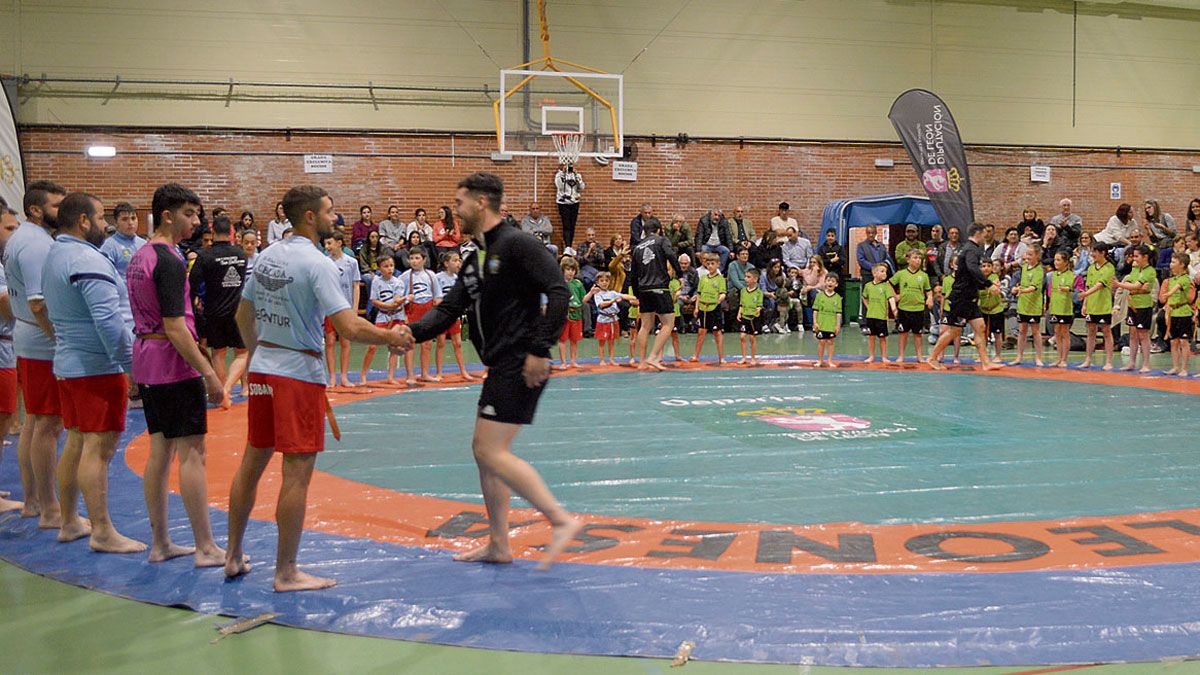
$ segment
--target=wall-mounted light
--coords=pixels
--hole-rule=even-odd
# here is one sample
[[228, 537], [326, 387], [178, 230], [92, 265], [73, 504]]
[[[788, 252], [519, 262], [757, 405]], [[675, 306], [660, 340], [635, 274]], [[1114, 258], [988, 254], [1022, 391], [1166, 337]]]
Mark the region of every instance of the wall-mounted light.
[[116, 148], [112, 146], [96, 145], [86, 147], [86, 156], [94, 158], [110, 158], [116, 156]]
[[894, 167], [895, 161], [891, 158], [876, 158], [874, 161], [874, 166], [877, 168], [890, 168]]

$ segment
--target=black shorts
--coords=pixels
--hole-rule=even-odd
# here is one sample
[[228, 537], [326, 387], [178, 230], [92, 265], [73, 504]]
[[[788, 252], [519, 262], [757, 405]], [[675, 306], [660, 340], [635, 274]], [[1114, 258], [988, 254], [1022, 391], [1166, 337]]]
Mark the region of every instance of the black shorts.
[[1050, 324], [1063, 324], [1069, 326], [1073, 324], [1075, 318], [1074, 315], [1059, 315], [1051, 314], [1048, 318]]
[[651, 313], [660, 314], [674, 314], [674, 306], [669, 291], [662, 289], [640, 291], [636, 296], [639, 302], [639, 314]]
[[143, 410], [147, 425], [149, 434], [162, 433], [166, 440], [207, 434], [207, 395], [202, 377], [198, 377], [174, 383], [154, 385], [139, 384], [138, 388], [143, 402]]
[[724, 324], [724, 312], [718, 307], [709, 311], [702, 310], [697, 310], [697, 316], [699, 323], [699, 328], [712, 332], [722, 332]]
[[738, 326], [741, 333], [754, 336], [761, 335], [763, 326], [763, 319], [760, 315], [759, 317], [746, 318], [738, 317]]
[[921, 311], [914, 311], [898, 310], [896, 322], [896, 333], [911, 333], [918, 334], [925, 333], [928, 329], [928, 312], [923, 310]]
[[889, 336], [888, 327], [886, 319], [880, 319], [864, 318], [862, 325], [867, 335], [880, 338]]
[[1086, 319], [1087, 323], [1101, 325], [1111, 325], [1112, 321], [1112, 313], [1106, 314], [1089, 314]]
[[217, 316], [206, 317], [206, 329], [207, 347], [215, 349], [231, 348], [236, 349], [245, 349], [244, 344], [236, 323], [234, 314], [227, 317]]
[[815, 335], [816, 339], [821, 340], [832, 340], [836, 337], [836, 333], [831, 331], [830, 332], [817, 330], [819, 331], [815, 331]]
[[1018, 313], [1018, 323], [1027, 324], [1031, 324], [1036, 325], [1040, 323], [1042, 319], [1042, 315], [1032, 315], [1022, 314]]
[[545, 383], [532, 389], [526, 385], [522, 373], [524, 361], [520, 360], [512, 363], [490, 367], [484, 381], [478, 403], [477, 412], [478, 417], [488, 420], [508, 424], [528, 425], [532, 423], [538, 402], [545, 388]]
[[982, 318], [977, 297], [952, 295], [950, 299], [950, 308], [943, 321], [946, 325], [961, 327], [965, 326], [973, 320]]
[[1131, 327], [1141, 329], [1150, 329], [1153, 324], [1153, 307], [1141, 308], [1135, 308], [1129, 307], [1128, 314], [1125, 323]]
[[1171, 340], [1192, 340], [1194, 333], [1194, 322], [1192, 316], [1177, 316], [1175, 317], [1170, 317], [1170, 325], [1169, 336]]
[[987, 314], [983, 315], [988, 332], [996, 335], [1003, 334], [1005, 325], [1005, 316], [1003, 312], [999, 312], [992, 314]]

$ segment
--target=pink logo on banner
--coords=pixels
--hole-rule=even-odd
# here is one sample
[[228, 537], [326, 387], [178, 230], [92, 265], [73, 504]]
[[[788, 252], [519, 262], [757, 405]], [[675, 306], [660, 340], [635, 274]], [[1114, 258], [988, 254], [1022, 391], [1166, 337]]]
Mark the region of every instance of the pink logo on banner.
[[842, 414], [831, 414], [822, 413], [818, 414], [783, 415], [777, 416], [761, 416], [757, 419], [788, 429], [802, 431], [845, 431], [864, 430], [870, 428], [871, 424], [869, 421]]
[[929, 169], [924, 172], [923, 177], [923, 184], [926, 190], [932, 193], [949, 191], [949, 184], [946, 169]]

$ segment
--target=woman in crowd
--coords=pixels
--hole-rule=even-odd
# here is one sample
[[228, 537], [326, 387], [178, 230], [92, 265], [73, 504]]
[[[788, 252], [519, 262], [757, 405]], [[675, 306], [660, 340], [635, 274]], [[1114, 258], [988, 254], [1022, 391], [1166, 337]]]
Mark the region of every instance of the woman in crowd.
[[828, 273], [838, 274], [838, 293], [844, 293], [845, 276], [847, 257], [845, 247], [838, 243], [836, 232], [831, 229], [825, 232], [824, 240], [817, 249], [817, 256], [821, 258], [824, 266]]
[[240, 236], [240, 244], [246, 256], [246, 260], [245, 275], [248, 277], [253, 271], [254, 265], [258, 256], [258, 247], [259, 239], [258, 232], [253, 229], [247, 229], [242, 232]]
[[[432, 226], [432, 241], [439, 254], [444, 252], [451, 251], [457, 252], [462, 241], [461, 228], [455, 220], [451, 208], [443, 205], [439, 210], [439, 220]], [[440, 255], [431, 259], [440, 260]]]
[[773, 260], [782, 260], [782, 244], [777, 233], [772, 229], [768, 229], [764, 232], [759, 245], [751, 252], [751, 262], [756, 268], [763, 269], [768, 268]]
[[1163, 213], [1157, 199], [1147, 199], [1144, 203], [1145, 226], [1142, 233], [1149, 239], [1149, 243], [1155, 247], [1160, 247], [1164, 241], [1174, 239], [1177, 235], [1176, 225], [1173, 217], [1167, 213]]
[[[379, 271], [379, 263], [386, 258], [392, 257], [391, 249], [383, 245], [378, 230], [373, 230], [368, 233], [367, 238], [360, 247], [356, 256], [358, 261], [363, 287], [363, 294], [370, 299], [372, 285]], [[367, 301], [367, 317], [369, 321], [374, 321], [375, 309], [373, 302]]]
[[1200, 198], [1195, 198], [1189, 204], [1185, 224], [1186, 228], [1186, 232], [1196, 232], [1200, 227]]
[[[1058, 236], [1058, 228], [1052, 224], [1047, 224], [1041, 242], [1043, 253], [1043, 258], [1042, 262], [1044, 267], [1051, 268], [1054, 266], [1054, 254], [1060, 250], [1064, 250], [1064, 243]], [[1069, 250], [1064, 251], [1069, 258], [1072, 252]]]
[[1026, 207], [1023, 212], [1021, 221], [1016, 226], [1019, 238], [1025, 239], [1027, 231], [1031, 231], [1038, 239], [1042, 238], [1045, 232], [1045, 225], [1042, 220], [1038, 217], [1037, 211], [1031, 207]]
[[1024, 242], [1020, 240], [1018, 228], [1011, 227], [1006, 230], [1004, 242], [998, 245], [992, 255], [992, 261], [1000, 263], [1001, 269], [996, 271], [1001, 276], [1011, 273], [1019, 268], [1028, 247]]
[[803, 317], [800, 327], [800, 332], [806, 329], [812, 329], [813, 305], [817, 293], [824, 288], [827, 271], [820, 255], [810, 258], [807, 268], [801, 271], [801, 277], [803, 281], [802, 291]]
[[248, 230], [255, 229], [255, 221], [253, 213], [249, 211], [243, 211], [241, 215], [239, 229], [244, 230]]
[[1096, 242], [1113, 247], [1127, 246], [1129, 242], [1129, 235], [1137, 226], [1137, 221], [1132, 216], [1132, 205], [1123, 202], [1118, 208], [1116, 212], [1108, 221], [1104, 229], [1093, 237]]
[[432, 241], [433, 237], [433, 231], [432, 227], [427, 221], [427, 211], [423, 208], [417, 208], [414, 213], [414, 220], [409, 223], [405, 229], [405, 235], [406, 239], [412, 232], [416, 231], [420, 233], [423, 240]]
[[682, 214], [677, 213], [672, 218], [667, 230], [666, 235], [676, 253], [679, 254], [686, 253], [691, 257], [694, 252], [692, 237], [692, 233]]

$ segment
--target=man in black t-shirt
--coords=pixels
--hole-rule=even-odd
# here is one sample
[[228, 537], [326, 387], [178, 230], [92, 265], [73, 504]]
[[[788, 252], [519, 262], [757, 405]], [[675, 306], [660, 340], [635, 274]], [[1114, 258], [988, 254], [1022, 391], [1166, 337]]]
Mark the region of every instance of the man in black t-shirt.
[[[232, 385], [245, 374], [247, 363], [247, 352], [239, 332], [235, 317], [245, 279], [246, 257], [243, 249], [230, 243], [232, 225], [228, 216], [222, 215], [213, 221], [214, 241], [212, 246], [199, 252], [191, 271], [189, 281], [196, 304], [196, 313], [203, 317], [204, 337], [212, 351], [212, 361], [214, 369], [224, 385], [225, 396], [224, 407], [229, 407]], [[234, 360], [226, 372], [226, 353], [231, 347], [234, 351]]]
[[[639, 303], [641, 324], [636, 339], [636, 354], [643, 359], [638, 369], [647, 370], [651, 369], [666, 370], [661, 361], [665, 348], [674, 328], [674, 301], [669, 290], [670, 278], [667, 265], [674, 269], [676, 277], [682, 276], [682, 271], [671, 244], [662, 234], [662, 225], [656, 221], [647, 225], [644, 238], [632, 249], [632, 286]], [[656, 319], [662, 322], [662, 326], [648, 355], [646, 349], [650, 333], [655, 327]]]
[[979, 305], [979, 293], [992, 286], [999, 292], [999, 284], [991, 282], [981, 270], [981, 261], [985, 258], [982, 245], [986, 226], [980, 223], [973, 223], [968, 230], [969, 236], [958, 255], [958, 265], [949, 299], [949, 309], [942, 318], [943, 329], [936, 344], [927, 361], [928, 365], [936, 370], [944, 370], [941, 360], [944, 350], [962, 335], [962, 328], [969, 324], [975, 333], [975, 340], [979, 355], [979, 363], [983, 370], [996, 370], [1003, 367], [1002, 363], [992, 361], [987, 354], [988, 334]]

